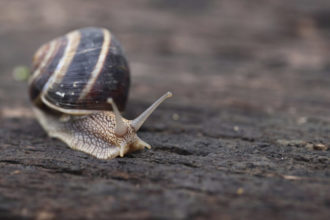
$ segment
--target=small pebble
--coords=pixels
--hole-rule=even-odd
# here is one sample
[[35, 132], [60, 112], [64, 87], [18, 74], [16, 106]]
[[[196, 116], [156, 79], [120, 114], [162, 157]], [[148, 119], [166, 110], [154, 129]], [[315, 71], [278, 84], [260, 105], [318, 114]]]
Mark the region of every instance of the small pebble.
[[175, 113], [173, 114], [172, 115], [172, 119], [175, 121], [179, 120], [180, 118], [179, 114]]
[[308, 120], [307, 117], [301, 117], [297, 119], [297, 124], [300, 125], [305, 124], [307, 121]]
[[314, 144], [313, 147], [314, 150], [323, 150], [324, 151], [328, 149], [328, 146], [324, 145], [325, 144], [317, 143], [319, 144]]
[[20, 174], [22, 172], [20, 170], [16, 170], [11, 173], [13, 175]]
[[30, 74], [30, 71], [28, 67], [24, 66], [18, 66], [13, 69], [13, 76], [16, 81], [25, 81], [29, 78]]
[[244, 193], [244, 189], [240, 187], [241, 188], [238, 188], [236, 192], [238, 195], [242, 195]]

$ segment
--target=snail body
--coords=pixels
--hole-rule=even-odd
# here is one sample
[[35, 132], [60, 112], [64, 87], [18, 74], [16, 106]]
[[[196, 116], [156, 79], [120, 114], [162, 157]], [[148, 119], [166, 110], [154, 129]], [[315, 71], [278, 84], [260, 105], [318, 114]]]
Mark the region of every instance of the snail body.
[[45, 44], [38, 49], [33, 60], [33, 74], [29, 80], [29, 90], [30, 98], [34, 106], [33, 109], [38, 120], [49, 136], [57, 138], [66, 143], [70, 148], [82, 151], [101, 159], [111, 159], [139, 149], [150, 148], [150, 145], [140, 139], [136, 133], [144, 122], [160, 103], [172, 95], [169, 91], [161, 97], [136, 119], [132, 120], [124, 119], [119, 112], [125, 109], [128, 96], [130, 80], [130, 73], [128, 65], [119, 41], [106, 29], [93, 27], [76, 30]]

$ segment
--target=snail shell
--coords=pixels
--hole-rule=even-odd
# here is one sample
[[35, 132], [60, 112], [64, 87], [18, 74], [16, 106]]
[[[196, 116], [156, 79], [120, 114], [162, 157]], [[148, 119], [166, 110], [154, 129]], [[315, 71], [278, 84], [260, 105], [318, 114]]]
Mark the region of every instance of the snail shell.
[[[59, 111], [66, 112], [67, 109], [73, 110], [91, 110], [107, 110], [111, 109], [111, 105], [106, 101], [110, 97], [114, 100], [120, 110], [123, 111], [125, 107], [128, 95], [130, 80], [128, 65], [119, 42], [108, 30], [100, 28], [85, 28], [79, 30], [73, 31], [42, 46], [36, 53], [33, 60], [33, 65], [34, 73], [30, 81], [30, 96], [34, 103], [39, 106], [43, 104], [51, 105]], [[75, 111], [70, 111], [71, 114]]]
[[139, 116], [133, 120], [124, 119], [120, 114], [125, 108], [128, 95], [130, 80], [128, 64], [119, 42], [107, 29], [91, 27], [73, 31], [61, 37], [55, 39], [45, 44], [38, 49], [33, 59], [33, 74], [29, 80], [29, 90], [30, 98], [34, 106], [34, 111], [39, 122], [51, 137], [58, 138], [67, 144], [70, 148], [82, 151], [101, 159], [110, 159], [118, 156], [122, 156], [126, 153], [145, 148], [150, 148], [150, 145], [140, 139], [136, 133], [144, 122], [160, 103], [172, 95], [169, 91], [161, 97]]

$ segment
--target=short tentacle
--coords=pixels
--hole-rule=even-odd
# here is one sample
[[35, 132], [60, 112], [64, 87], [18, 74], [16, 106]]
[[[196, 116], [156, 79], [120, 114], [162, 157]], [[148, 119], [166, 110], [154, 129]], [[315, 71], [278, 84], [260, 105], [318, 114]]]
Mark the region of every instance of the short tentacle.
[[128, 128], [123, 119], [115, 103], [112, 98], [108, 98], [107, 102], [112, 105], [113, 110], [115, 115], [116, 125], [114, 132], [116, 136], [122, 136], [126, 134], [128, 130]]

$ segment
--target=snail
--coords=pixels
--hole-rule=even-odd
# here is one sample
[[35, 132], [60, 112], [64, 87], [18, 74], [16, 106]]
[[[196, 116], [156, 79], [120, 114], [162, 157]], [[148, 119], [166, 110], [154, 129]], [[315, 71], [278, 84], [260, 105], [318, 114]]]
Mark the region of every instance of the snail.
[[90, 27], [73, 31], [63, 36], [57, 38], [41, 46], [34, 55], [33, 62], [33, 73], [29, 80], [29, 94], [37, 120], [46, 131], [50, 137], [58, 138], [67, 144], [72, 149], [79, 150], [101, 159], [111, 159], [118, 156], [122, 157], [127, 153], [146, 148], [151, 149], [150, 145], [139, 138], [136, 133], [152, 112], [167, 98], [172, 96], [171, 92], [166, 93], [134, 120], [127, 120], [121, 116], [120, 111], [124, 110], [128, 96], [130, 81], [130, 70], [119, 41], [105, 28]]

